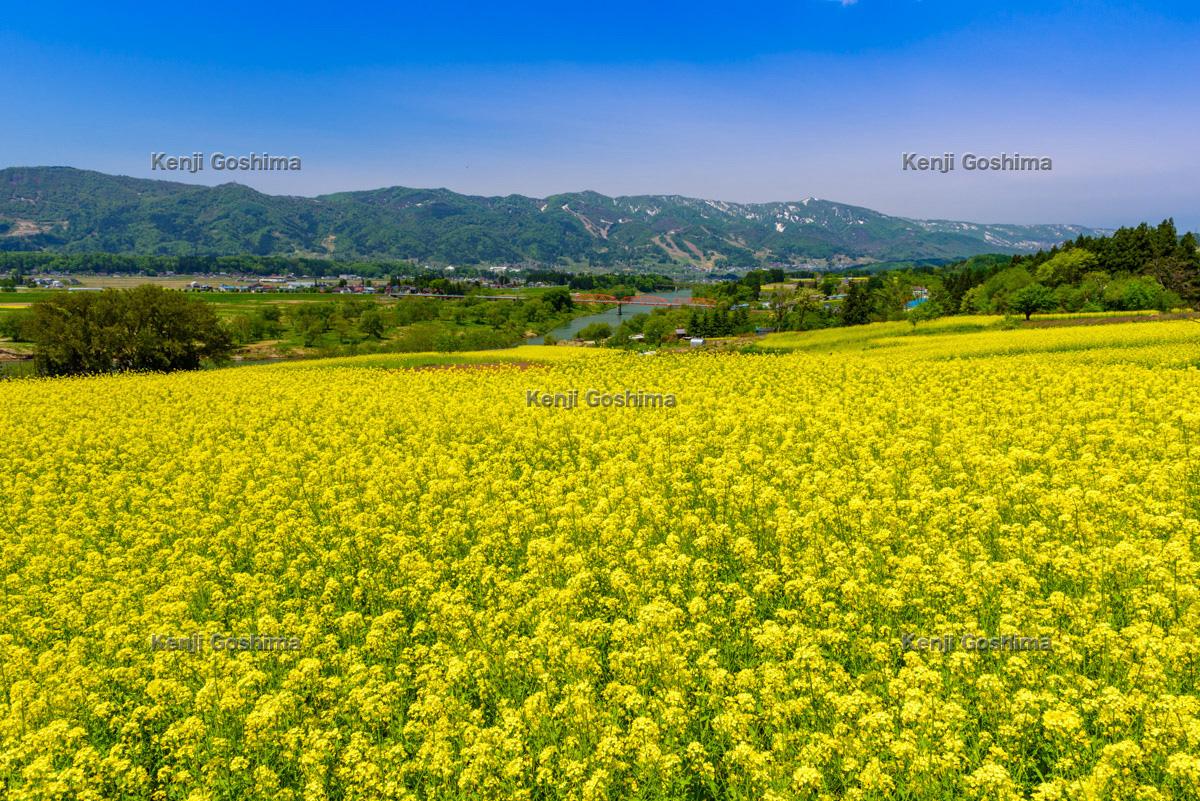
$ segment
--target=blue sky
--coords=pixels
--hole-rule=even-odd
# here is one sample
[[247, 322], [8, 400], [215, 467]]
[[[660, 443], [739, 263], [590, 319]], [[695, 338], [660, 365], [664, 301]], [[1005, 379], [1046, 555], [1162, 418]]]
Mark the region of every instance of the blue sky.
[[[0, 17], [0, 69], [7, 109], [0, 128], [0, 166], [60, 164], [150, 178], [150, 151], [297, 154], [305, 165], [299, 174], [237, 174], [237, 180], [271, 193], [308, 194], [391, 185], [438, 186], [479, 194], [545, 194], [591, 188], [609, 194], [672, 193], [745, 202], [826, 197], [900, 215], [1000, 222], [1068, 222], [1112, 226], [1173, 216], [1183, 225], [1200, 229], [1200, 157], [1196, 149], [1200, 100], [1200, 5], [1191, 3], [943, 2], [939, 0], [798, 0], [741, 7], [730, 3], [475, 3], [372, 6], [222, 3], [149, 10], [129, 3], [64, 4], [51, 1], [8, 6]], [[899, 169], [903, 152], [1045, 155], [1054, 159], [1052, 173], [916, 174]], [[178, 179], [211, 183], [229, 178], [208, 172]]]

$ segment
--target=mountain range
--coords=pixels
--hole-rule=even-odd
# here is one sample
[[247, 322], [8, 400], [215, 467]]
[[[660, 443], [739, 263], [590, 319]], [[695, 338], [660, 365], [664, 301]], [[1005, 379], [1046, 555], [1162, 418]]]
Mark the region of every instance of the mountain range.
[[901, 218], [838, 202], [808, 198], [791, 202], [745, 204], [667, 195], [611, 197], [588, 191], [534, 198], [518, 195], [488, 197], [459, 194], [445, 189], [385, 188], [308, 197], [267, 195], [237, 183], [210, 186], [118, 176], [66, 167], [17, 167], [0, 170], [0, 250], [42, 250], [170, 255], [237, 254], [328, 256], [343, 259], [402, 258], [444, 264], [539, 262], [544, 264], [686, 266], [702, 269], [748, 267], [770, 263], [840, 265], [909, 260], [946, 261], [983, 253], [1033, 252], [1081, 235], [1101, 235], [1104, 230], [1074, 225], [1012, 225]]

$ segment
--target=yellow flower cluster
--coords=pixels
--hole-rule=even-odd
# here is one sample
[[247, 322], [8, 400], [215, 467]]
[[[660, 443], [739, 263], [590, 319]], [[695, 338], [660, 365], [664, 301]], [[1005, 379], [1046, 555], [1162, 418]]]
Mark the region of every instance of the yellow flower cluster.
[[[1187, 321], [1021, 331], [890, 328], [880, 336], [821, 334], [820, 346], [789, 354], [631, 354], [560, 348], [512, 354], [508, 365], [391, 370], [385, 357], [183, 374], [0, 382], [0, 795], [7, 799], [579, 799], [1196, 799], [1200, 785], [1200, 325]], [[676, 407], [548, 408], [527, 403], [528, 391], [674, 393]], [[961, 638], [996, 640], [992, 648], [963, 648]], [[1015, 637], [1050, 647], [1010, 648]]]

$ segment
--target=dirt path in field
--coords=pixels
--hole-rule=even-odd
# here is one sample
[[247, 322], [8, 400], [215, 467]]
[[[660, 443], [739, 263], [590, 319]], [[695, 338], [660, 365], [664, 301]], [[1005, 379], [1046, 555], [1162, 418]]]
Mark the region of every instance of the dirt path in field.
[[24, 353], [2, 348], [0, 348], [0, 361], [25, 361], [33, 358], [32, 354]]
[[1159, 322], [1185, 319], [1200, 320], [1200, 316], [1195, 312], [1182, 312], [1180, 313], [1168, 313], [1153, 315], [1138, 315], [1134, 314], [1108, 317], [1088, 317], [1061, 319], [1034, 319], [1022, 322], [1022, 327], [1029, 328], [1040, 328], [1091, 325], [1102, 325], [1135, 322]]

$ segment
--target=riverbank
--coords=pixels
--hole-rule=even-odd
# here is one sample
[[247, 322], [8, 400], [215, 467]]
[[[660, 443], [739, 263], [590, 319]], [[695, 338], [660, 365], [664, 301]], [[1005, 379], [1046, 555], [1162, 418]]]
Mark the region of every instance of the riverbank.
[[[558, 340], [572, 340], [577, 332], [594, 323], [606, 323], [614, 329], [631, 316], [647, 312], [662, 307], [662, 301], [677, 302], [681, 306], [692, 299], [692, 290], [688, 288], [669, 292], [656, 293], [652, 295], [638, 295], [620, 304], [606, 305], [602, 311], [584, 316], [575, 317], [569, 322], [553, 329], [547, 334]], [[544, 344], [546, 335], [526, 338], [525, 344], [538, 345]], [[648, 302], [651, 297], [655, 302]]]

